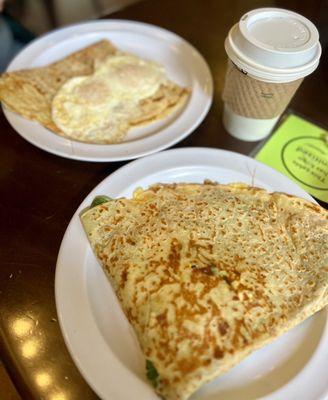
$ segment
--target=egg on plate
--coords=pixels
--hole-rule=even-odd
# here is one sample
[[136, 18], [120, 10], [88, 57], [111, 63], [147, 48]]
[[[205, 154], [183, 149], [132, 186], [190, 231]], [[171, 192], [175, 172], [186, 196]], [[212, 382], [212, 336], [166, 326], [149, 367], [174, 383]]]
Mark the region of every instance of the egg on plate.
[[[174, 93], [173, 106], [182, 106], [187, 97], [187, 89], [180, 88], [167, 79], [164, 67], [154, 62], [141, 59], [129, 54], [119, 53], [109, 57], [103, 62], [99, 63], [92, 75], [75, 77], [67, 81], [57, 92], [52, 102], [52, 119], [65, 136], [76, 140], [94, 143], [114, 143], [122, 140], [132, 125], [140, 123], [151, 122], [166, 115], [163, 111], [175, 109], [170, 102], [170, 96]], [[176, 88], [181, 89], [181, 96], [176, 96]]]

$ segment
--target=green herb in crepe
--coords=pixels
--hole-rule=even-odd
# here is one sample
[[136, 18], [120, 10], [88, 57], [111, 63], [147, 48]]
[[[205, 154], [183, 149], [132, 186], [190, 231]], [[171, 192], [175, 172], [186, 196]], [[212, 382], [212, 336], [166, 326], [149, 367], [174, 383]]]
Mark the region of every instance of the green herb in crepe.
[[156, 389], [158, 382], [158, 380], [157, 382], [159, 376], [158, 372], [155, 367], [151, 361], [147, 359], [146, 362], [146, 375], [148, 379]]
[[113, 200], [109, 197], [104, 195], [98, 195], [100, 196], [96, 196], [92, 202], [90, 208], [92, 208], [104, 203], [109, 202], [107, 201]]

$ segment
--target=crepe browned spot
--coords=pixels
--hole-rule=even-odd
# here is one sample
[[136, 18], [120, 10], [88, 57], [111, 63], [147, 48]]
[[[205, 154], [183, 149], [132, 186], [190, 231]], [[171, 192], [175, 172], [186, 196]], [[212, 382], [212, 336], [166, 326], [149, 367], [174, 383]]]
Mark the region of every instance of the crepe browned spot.
[[221, 185], [208, 182], [204, 184], [155, 185], [147, 190], [137, 190], [133, 198], [112, 200], [96, 206], [82, 214], [81, 219], [91, 245], [114, 289], [124, 312], [135, 331], [147, 362], [147, 373], [157, 392], [167, 400], [185, 400], [202, 385], [231, 368], [252, 352], [273, 340], [328, 304], [328, 212], [319, 206], [299, 198], [280, 193], [274, 193], [241, 184]]
[[11, 110], [19, 114], [28, 119], [39, 122], [47, 128], [57, 133], [62, 134], [51, 118], [51, 106], [53, 97], [61, 86], [68, 80], [77, 76], [89, 75], [93, 73], [96, 64], [104, 61], [107, 57], [116, 53], [115, 47], [108, 40], [102, 40], [70, 55], [61, 60], [44, 67], [15, 71], [2, 74], [0, 78], [0, 100]]

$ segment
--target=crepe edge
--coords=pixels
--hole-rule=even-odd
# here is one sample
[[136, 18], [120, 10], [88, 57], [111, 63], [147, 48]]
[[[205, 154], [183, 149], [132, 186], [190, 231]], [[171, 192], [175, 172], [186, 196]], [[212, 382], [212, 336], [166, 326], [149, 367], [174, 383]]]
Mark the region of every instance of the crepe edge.
[[[242, 351], [223, 365], [224, 361], [224, 357], [220, 362], [214, 363], [208, 369], [209, 373], [205, 375], [204, 379], [198, 382], [194, 385], [183, 385], [170, 396], [164, 396], [164, 399], [169, 400], [186, 400], [199, 389], [216, 378], [228, 372], [254, 352], [272, 343], [284, 334], [314, 315], [318, 312], [322, 311], [327, 313], [328, 297], [327, 289], [326, 289], [315, 304], [316, 305], [310, 304], [305, 309], [310, 308], [307, 310], [302, 310], [293, 321], [284, 325], [284, 327], [268, 337], [263, 338], [263, 340], [256, 342], [254, 346], [247, 347]], [[163, 395], [161, 392], [158, 392], [159, 395]]]

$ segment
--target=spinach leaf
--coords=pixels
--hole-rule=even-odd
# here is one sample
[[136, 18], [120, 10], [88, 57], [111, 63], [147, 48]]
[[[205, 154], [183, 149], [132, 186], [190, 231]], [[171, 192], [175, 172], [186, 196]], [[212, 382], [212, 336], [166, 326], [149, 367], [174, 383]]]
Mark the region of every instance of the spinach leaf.
[[158, 372], [155, 367], [151, 361], [147, 359], [146, 362], [146, 375], [148, 379], [156, 389], [158, 382], [157, 380], [159, 376]]
[[94, 198], [91, 204], [90, 208], [92, 208], [104, 203], [109, 202], [107, 201], [113, 200], [109, 197], [104, 195], [99, 195]]

